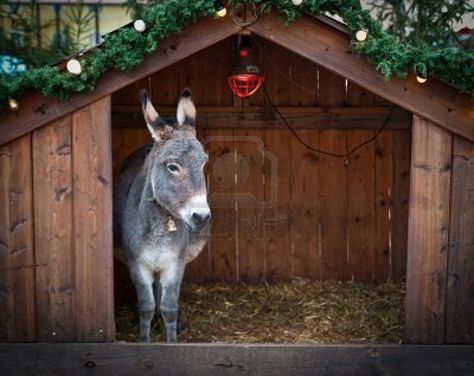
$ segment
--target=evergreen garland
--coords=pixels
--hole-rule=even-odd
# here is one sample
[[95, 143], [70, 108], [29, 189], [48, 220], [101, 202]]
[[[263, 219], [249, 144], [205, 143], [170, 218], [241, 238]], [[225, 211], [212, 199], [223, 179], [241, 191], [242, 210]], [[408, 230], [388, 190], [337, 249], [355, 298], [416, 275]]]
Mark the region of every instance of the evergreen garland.
[[[5, 106], [10, 98], [17, 99], [30, 89], [36, 89], [46, 96], [55, 96], [66, 100], [70, 94], [94, 90], [97, 81], [106, 71], [114, 69], [124, 71], [134, 68], [142, 62], [144, 55], [153, 53], [157, 48], [160, 40], [181, 31], [184, 26], [200, 18], [214, 15], [214, 0], [168, 0], [144, 9], [141, 16], [148, 29], [142, 33], [136, 31], [133, 26], [125, 27], [105, 36], [104, 44], [93, 50], [90, 55], [81, 60], [82, 73], [76, 76], [66, 71], [60, 71], [55, 67], [44, 67], [33, 69], [13, 77], [0, 76], [0, 106]], [[304, 0], [300, 6], [296, 6], [289, 0], [229, 0], [230, 6], [245, 2], [255, 2], [262, 12], [275, 8], [279, 11], [285, 24], [289, 24], [305, 12], [317, 15], [326, 12], [339, 15], [345, 22], [352, 37], [352, 48], [357, 54], [362, 55], [388, 79], [392, 74], [403, 78], [409, 72], [414, 72], [423, 77], [430, 74], [466, 93], [474, 97], [474, 52], [455, 48], [434, 49], [427, 46], [416, 47], [407, 43], [401, 43], [392, 35], [385, 32], [379, 22], [373, 19], [367, 10], [362, 9], [358, 0]], [[355, 33], [363, 28], [369, 33], [365, 41], [359, 42], [354, 37]]]

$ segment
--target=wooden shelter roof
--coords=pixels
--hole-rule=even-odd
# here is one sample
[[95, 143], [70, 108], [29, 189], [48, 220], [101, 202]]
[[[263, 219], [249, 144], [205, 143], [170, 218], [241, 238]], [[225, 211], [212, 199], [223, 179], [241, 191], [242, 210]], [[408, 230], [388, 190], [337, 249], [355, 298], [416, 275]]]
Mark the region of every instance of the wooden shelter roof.
[[[279, 45], [339, 75], [409, 111], [429, 120], [454, 133], [474, 141], [474, 106], [469, 96], [461, 94], [451, 87], [431, 77], [425, 84], [418, 84], [413, 76], [402, 79], [394, 77], [387, 81], [362, 57], [355, 56], [352, 52], [348, 35], [340, 24], [322, 17], [303, 16], [288, 27], [284, 26], [281, 19], [274, 13], [264, 15], [247, 28], [253, 33]], [[22, 99], [21, 111], [17, 112], [4, 111], [0, 117], [0, 145], [5, 143], [82, 107], [113, 93], [130, 84], [156, 72], [241, 31], [241, 27], [234, 24], [230, 18], [218, 19], [206, 18], [188, 26], [180, 33], [162, 41], [155, 53], [146, 57], [141, 65], [127, 72], [112, 71], [105, 74], [100, 80], [95, 90], [89, 93], [73, 95], [68, 101], [45, 97], [39, 93], [31, 93]]]

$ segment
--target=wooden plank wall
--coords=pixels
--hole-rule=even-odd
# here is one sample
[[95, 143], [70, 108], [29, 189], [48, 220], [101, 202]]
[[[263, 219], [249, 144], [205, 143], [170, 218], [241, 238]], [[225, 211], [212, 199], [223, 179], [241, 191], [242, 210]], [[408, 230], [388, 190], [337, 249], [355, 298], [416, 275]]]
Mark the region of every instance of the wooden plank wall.
[[114, 337], [112, 226], [112, 161], [110, 135], [110, 97], [106, 97], [0, 148], [0, 202], [0, 307], [0, 341], [83, 342], [111, 341]]
[[[213, 236], [204, 251], [187, 269], [187, 279], [194, 281], [217, 280], [250, 282], [287, 280], [296, 277], [316, 279], [354, 279], [373, 282], [403, 279], [405, 274], [410, 148], [410, 120], [381, 133], [376, 142], [368, 144], [348, 158], [336, 158], [318, 154], [305, 147], [285, 129], [266, 126], [244, 127], [213, 121], [212, 126], [199, 120], [199, 107], [210, 109], [224, 119], [226, 114], [264, 113], [269, 120], [276, 119], [261, 90], [244, 101], [233, 96], [225, 83], [233, 62], [233, 38], [229, 38], [115, 94], [112, 103], [120, 111], [131, 109], [137, 124], [142, 124], [138, 92], [147, 87], [158, 110], [165, 109], [164, 115], [172, 113], [182, 87], [190, 86], [198, 109], [199, 137], [205, 140], [210, 157], [208, 180], [213, 216]], [[388, 102], [280, 47], [259, 38], [253, 38], [253, 44], [257, 62], [264, 72], [266, 85], [273, 102], [294, 112], [292, 119], [298, 117], [298, 109], [320, 108], [322, 112], [331, 111], [326, 123], [312, 123], [310, 116], [298, 132], [307, 143], [328, 151], [344, 153], [374, 135], [384, 118], [365, 129], [343, 129], [338, 124], [339, 113], [357, 108], [364, 109], [361, 116], [371, 117], [371, 110], [387, 113]], [[146, 129], [122, 122], [113, 132], [114, 174], [116, 176], [121, 162], [128, 154], [149, 139]]]
[[405, 340], [410, 343], [474, 343], [474, 276], [473, 272], [474, 260], [473, 226], [474, 222], [474, 143], [468, 141], [443, 130], [434, 124], [418, 116], [414, 116], [413, 129], [413, 152], [411, 162], [411, 179], [408, 248]]

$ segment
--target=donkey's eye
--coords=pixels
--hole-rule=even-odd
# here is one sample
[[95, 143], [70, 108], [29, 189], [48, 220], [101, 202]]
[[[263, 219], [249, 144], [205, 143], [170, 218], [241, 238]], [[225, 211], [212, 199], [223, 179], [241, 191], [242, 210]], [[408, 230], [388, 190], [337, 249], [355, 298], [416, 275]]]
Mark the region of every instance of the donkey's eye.
[[170, 172], [174, 174], [178, 174], [180, 172], [180, 168], [178, 164], [174, 163], [168, 163], [166, 166]]

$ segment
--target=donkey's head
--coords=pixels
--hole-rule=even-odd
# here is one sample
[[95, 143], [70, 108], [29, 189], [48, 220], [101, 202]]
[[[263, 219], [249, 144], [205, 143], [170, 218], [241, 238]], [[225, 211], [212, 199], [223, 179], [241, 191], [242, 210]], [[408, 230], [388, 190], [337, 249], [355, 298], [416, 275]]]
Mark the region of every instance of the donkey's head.
[[154, 199], [174, 216], [182, 219], [188, 228], [192, 231], [200, 231], [210, 220], [211, 215], [207, 200], [207, 195], [205, 178], [203, 170], [208, 158], [201, 144], [197, 139], [195, 127], [196, 109], [193, 103], [190, 90], [186, 88], [182, 93], [177, 108], [176, 119], [162, 118], [154, 108], [146, 91], [142, 91], [141, 97], [143, 112], [147, 126], [156, 144], [147, 159], [149, 178], [153, 192]]

